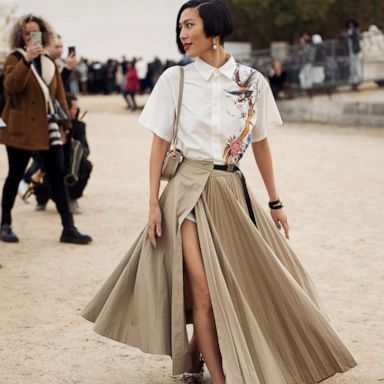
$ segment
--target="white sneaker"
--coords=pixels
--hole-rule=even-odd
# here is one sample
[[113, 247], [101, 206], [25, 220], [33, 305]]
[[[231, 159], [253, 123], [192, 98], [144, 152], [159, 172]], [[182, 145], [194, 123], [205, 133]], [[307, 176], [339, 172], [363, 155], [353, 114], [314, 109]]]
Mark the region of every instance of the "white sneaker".
[[26, 197], [26, 192], [28, 191], [29, 185], [26, 181], [22, 179], [19, 184], [18, 189], [18, 193], [21, 199], [26, 203], [28, 203], [28, 197]]

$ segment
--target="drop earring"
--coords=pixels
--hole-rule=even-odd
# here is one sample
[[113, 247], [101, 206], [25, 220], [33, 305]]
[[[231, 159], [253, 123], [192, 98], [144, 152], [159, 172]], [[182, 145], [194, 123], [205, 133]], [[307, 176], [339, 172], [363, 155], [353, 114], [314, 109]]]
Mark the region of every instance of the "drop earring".
[[215, 50], [217, 50], [217, 48], [216, 39], [213, 39], [213, 44], [212, 48]]

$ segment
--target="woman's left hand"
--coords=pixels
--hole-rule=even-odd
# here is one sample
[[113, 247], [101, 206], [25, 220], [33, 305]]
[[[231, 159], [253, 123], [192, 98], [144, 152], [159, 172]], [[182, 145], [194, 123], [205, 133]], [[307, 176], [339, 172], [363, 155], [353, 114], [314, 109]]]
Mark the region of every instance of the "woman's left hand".
[[287, 218], [283, 209], [284, 208], [279, 208], [281, 209], [270, 209], [272, 218], [276, 225], [279, 230], [282, 228], [284, 229], [285, 235], [286, 238], [289, 239], [289, 227]]

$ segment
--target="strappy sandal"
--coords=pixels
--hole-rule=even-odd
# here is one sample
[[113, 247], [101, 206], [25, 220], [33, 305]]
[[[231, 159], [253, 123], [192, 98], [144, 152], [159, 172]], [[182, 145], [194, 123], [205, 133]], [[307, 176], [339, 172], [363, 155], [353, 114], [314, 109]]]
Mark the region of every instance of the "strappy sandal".
[[201, 355], [200, 356], [199, 367], [200, 369], [198, 373], [185, 373], [182, 375], [182, 379], [181, 379], [184, 384], [203, 384], [203, 377], [204, 365], [204, 361]]
[[184, 373], [182, 377], [182, 382], [185, 384], [202, 384], [203, 382], [203, 374], [201, 373]]

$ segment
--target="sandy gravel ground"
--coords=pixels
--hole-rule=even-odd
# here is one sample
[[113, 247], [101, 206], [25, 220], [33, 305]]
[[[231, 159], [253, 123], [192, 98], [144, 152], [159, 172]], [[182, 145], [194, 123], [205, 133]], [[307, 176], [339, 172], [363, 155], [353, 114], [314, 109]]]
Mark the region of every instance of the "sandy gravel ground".
[[[0, 243], [0, 384], [80, 383], [85, 384], [165, 384], [175, 382], [170, 375], [170, 358], [162, 356], [151, 356], [129, 347], [103, 338], [91, 332], [91, 324], [79, 316], [80, 311], [122, 257], [145, 223], [147, 216], [148, 184], [147, 169], [151, 135], [137, 124], [137, 114], [128, 113], [120, 96], [106, 97], [84, 97], [80, 102], [89, 112], [86, 118], [94, 171], [85, 196], [80, 202], [84, 212], [75, 218], [79, 229], [92, 235], [95, 241], [90, 247], [59, 244], [60, 221], [51, 202], [46, 212], [34, 212], [34, 203], [24, 204], [18, 198], [14, 213], [14, 229], [22, 241], [17, 245]], [[291, 229], [291, 244], [314, 279], [325, 307], [334, 326], [359, 362], [359, 366], [344, 375], [331, 378], [326, 383], [371, 384], [384, 382], [384, 227], [382, 200], [384, 193], [384, 130], [328, 127], [312, 125], [287, 125], [269, 132], [280, 194], [285, 203]], [[267, 198], [250, 152], [241, 164], [250, 185], [265, 205]], [[6, 173], [5, 149], [0, 147], [0, 181], [2, 186]]]

